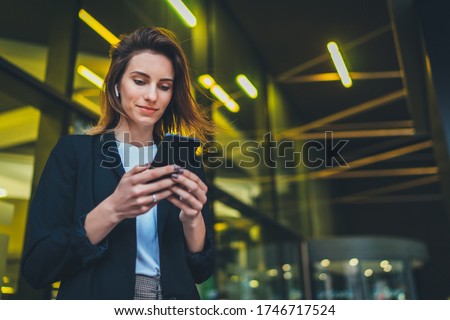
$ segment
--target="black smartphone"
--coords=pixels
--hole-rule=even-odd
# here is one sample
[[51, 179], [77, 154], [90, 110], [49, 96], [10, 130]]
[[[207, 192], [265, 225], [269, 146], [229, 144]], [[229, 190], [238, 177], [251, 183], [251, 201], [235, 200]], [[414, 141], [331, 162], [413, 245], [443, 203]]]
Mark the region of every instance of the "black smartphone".
[[199, 168], [201, 164], [201, 160], [196, 154], [197, 150], [200, 145], [200, 141], [196, 138], [183, 136], [172, 134], [166, 134], [158, 146], [158, 150], [152, 163], [151, 164], [150, 168], [156, 168], [174, 164], [184, 168], [188, 167], [195, 168]]

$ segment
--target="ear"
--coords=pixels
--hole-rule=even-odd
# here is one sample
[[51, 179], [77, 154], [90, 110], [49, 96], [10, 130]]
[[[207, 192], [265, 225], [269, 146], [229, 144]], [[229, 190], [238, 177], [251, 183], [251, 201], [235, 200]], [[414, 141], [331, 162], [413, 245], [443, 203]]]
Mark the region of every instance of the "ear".
[[116, 97], [119, 98], [120, 94], [119, 93], [117, 84], [115, 84], [114, 89]]

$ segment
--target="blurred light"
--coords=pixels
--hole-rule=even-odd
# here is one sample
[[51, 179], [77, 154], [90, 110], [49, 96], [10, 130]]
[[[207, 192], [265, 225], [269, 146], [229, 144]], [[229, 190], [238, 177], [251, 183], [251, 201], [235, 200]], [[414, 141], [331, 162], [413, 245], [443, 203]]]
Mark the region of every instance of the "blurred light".
[[248, 95], [250, 97], [253, 99], [254, 99], [258, 96], [258, 92], [256, 88], [247, 77], [243, 74], [239, 74], [236, 78], [237, 83], [241, 86], [241, 87]]
[[322, 267], [326, 267], [330, 266], [330, 262], [331, 263], [329, 259], [323, 259], [320, 263]]
[[4, 294], [14, 294], [14, 288], [5, 286], [2, 286], [1, 289], [1, 293]]
[[86, 79], [101, 89], [103, 85], [103, 82], [104, 80], [93, 72], [84, 66], [83, 65], [79, 65], [78, 69], [77, 67], [77, 72]]
[[239, 280], [239, 276], [237, 275], [232, 275], [230, 278], [230, 280], [234, 282], [238, 282]]
[[364, 275], [367, 277], [369, 277], [373, 275], [373, 270], [371, 269], [367, 269], [364, 271]]
[[228, 227], [229, 227], [227, 223], [223, 222], [218, 222], [214, 224], [214, 230], [217, 232], [222, 232], [228, 229]]
[[8, 284], [10, 281], [9, 277], [5, 276], [2, 277], [3, 284]]
[[211, 93], [230, 110], [230, 111], [235, 113], [239, 111], [240, 109], [239, 105], [226, 93], [220, 85], [218, 85], [212, 76], [208, 74], [204, 74], [204, 75], [199, 76], [198, 80], [203, 87], [210, 90]]
[[286, 272], [283, 274], [283, 278], [286, 280], [288, 280], [292, 278], [292, 273], [290, 272]]
[[84, 22], [96, 32], [109, 43], [112, 45], [116, 45], [120, 40], [112, 33], [98, 21], [86, 11], [83, 9], [81, 9], [78, 15], [80, 19]]
[[52, 283], [52, 288], [57, 289], [61, 288], [60, 287], [60, 283], [62, 282], [59, 281], [57, 282]]
[[167, 0], [187, 24], [188, 26], [192, 28], [196, 26], [197, 22], [196, 18], [186, 5], [180, 0]]
[[397, 295], [397, 299], [400, 300], [405, 300], [406, 298], [406, 297], [405, 293], [400, 293]]
[[255, 225], [250, 228], [249, 233], [250, 239], [255, 242], [259, 242], [261, 239], [261, 230], [259, 225]]
[[291, 265], [289, 264], [285, 264], [282, 266], [282, 270], [286, 272], [291, 270]]
[[6, 197], [8, 194], [7, 190], [3, 188], [0, 188], [0, 198], [2, 197]]
[[352, 86], [352, 81], [348, 71], [341, 54], [337, 45], [335, 42], [329, 42], [327, 45], [328, 50], [330, 53], [332, 60], [344, 86], [344, 87], [348, 88]]
[[215, 83], [210, 90], [212, 94], [228, 108], [231, 112], [235, 112], [235, 113], [239, 111], [239, 107], [235, 101], [224, 91], [220, 85], [216, 84]]
[[354, 258], [349, 261], [349, 265], [354, 267], [358, 265], [359, 264], [359, 260], [356, 258]]
[[259, 281], [255, 280], [250, 280], [249, 282], [249, 286], [252, 288], [256, 288], [259, 287]]
[[319, 280], [324, 281], [328, 278], [327, 274], [323, 273], [322, 273], [320, 274], [319, 275]]
[[392, 270], [392, 266], [391, 265], [387, 265], [383, 268], [384, 272], [390, 272]]
[[203, 86], [203, 87], [207, 89], [211, 89], [211, 87], [215, 84], [216, 84], [215, 80], [213, 79], [211, 75], [207, 74], [205, 74], [198, 77], [199, 81]]
[[385, 268], [388, 264], [389, 266], [389, 261], [388, 260], [384, 260], [380, 262], [380, 267], [383, 268]]
[[275, 277], [279, 274], [278, 273], [277, 269], [271, 269], [267, 270], [266, 274], [271, 277]]

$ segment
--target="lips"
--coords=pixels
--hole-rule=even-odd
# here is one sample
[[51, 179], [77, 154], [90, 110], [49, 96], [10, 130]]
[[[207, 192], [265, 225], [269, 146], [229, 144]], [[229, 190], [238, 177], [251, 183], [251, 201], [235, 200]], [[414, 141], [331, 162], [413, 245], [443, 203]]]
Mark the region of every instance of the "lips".
[[155, 111], [159, 110], [158, 108], [143, 106], [136, 106], [142, 109], [143, 109], [151, 111]]

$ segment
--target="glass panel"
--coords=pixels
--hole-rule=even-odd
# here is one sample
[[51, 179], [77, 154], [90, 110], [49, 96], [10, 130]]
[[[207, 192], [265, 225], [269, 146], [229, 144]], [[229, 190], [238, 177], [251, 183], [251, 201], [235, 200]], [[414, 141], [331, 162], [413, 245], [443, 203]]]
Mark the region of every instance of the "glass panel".
[[0, 91], [0, 275], [1, 299], [8, 299], [17, 298], [18, 283], [20, 274], [20, 262], [23, 248], [28, 208], [30, 197], [34, 166], [34, 146], [37, 138], [40, 115], [40, 111], [32, 106], [24, 105], [19, 101]]
[[216, 222], [215, 226], [217, 251], [216, 256], [216, 271], [215, 275], [217, 284], [216, 299], [299, 299], [303, 297], [300, 280], [300, 258], [297, 244], [277, 239], [265, 240], [264, 234], [270, 234], [274, 230], [266, 230], [252, 219], [246, 218], [238, 211], [216, 200], [214, 208], [216, 216]]
[[51, 0], [44, 0], [40, 1], [28, 1], [18, 9], [17, 3], [13, 1], [3, 1], [0, 13], [0, 56], [42, 81], [44, 80], [46, 67], [51, 19], [49, 19], [49, 12], [51, 5]]
[[313, 262], [313, 277], [314, 298], [319, 299], [341, 299], [345, 300], [358, 299], [363, 299], [362, 279], [358, 264], [358, 260], [333, 260], [323, 259], [325, 260]]
[[400, 300], [409, 299], [406, 286], [407, 282], [404, 262], [399, 260], [384, 260], [382, 261], [364, 261], [361, 265], [364, 276], [366, 295], [368, 299], [383, 300]]

